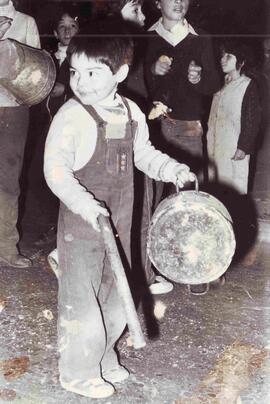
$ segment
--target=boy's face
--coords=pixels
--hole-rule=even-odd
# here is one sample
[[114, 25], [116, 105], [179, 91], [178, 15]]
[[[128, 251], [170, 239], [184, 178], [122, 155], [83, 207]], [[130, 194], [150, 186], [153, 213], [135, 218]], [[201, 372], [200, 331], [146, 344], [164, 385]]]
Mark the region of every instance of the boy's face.
[[234, 72], [238, 70], [236, 64], [237, 64], [237, 60], [235, 55], [228, 53], [224, 52], [222, 53], [221, 62], [220, 60], [221, 64], [222, 71], [226, 74]]
[[113, 74], [110, 68], [105, 64], [88, 57], [84, 54], [74, 54], [71, 56], [70, 67], [70, 86], [75, 95], [81, 100], [83, 104], [90, 105], [96, 104], [105, 99], [116, 90], [118, 84], [122, 79], [119, 74], [121, 67], [117, 73]]
[[58, 24], [57, 29], [54, 33], [55, 36], [59, 41], [62, 45], [67, 46], [69, 45], [71, 38], [75, 36], [78, 33], [79, 29], [78, 23], [71, 17], [67, 14], [64, 14]]
[[162, 14], [162, 17], [164, 26], [174, 24], [180, 21], [183, 21], [188, 10], [189, 4], [189, 0], [158, 0], [157, 2], [157, 6], [160, 10]]

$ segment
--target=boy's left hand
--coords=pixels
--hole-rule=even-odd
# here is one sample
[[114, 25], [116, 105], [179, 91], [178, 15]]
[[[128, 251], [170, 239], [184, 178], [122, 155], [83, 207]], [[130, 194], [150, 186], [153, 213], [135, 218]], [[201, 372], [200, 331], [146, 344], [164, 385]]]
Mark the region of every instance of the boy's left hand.
[[179, 164], [175, 169], [175, 176], [176, 178], [174, 184], [175, 182], [175, 185], [181, 187], [179, 188], [183, 188], [185, 183], [187, 182], [191, 182], [195, 181], [195, 176], [191, 171], [190, 173], [190, 168], [185, 164]]
[[195, 84], [199, 83], [199, 82], [201, 79], [202, 67], [196, 64], [194, 60], [192, 60], [189, 65], [188, 70], [188, 79], [190, 83]]

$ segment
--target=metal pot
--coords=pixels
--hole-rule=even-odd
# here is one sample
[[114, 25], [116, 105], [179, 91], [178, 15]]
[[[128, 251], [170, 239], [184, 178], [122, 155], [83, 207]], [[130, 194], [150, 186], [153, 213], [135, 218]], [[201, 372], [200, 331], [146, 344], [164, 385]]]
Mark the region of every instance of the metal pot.
[[196, 178], [196, 190], [182, 191], [170, 196], [162, 201], [157, 208], [152, 218], [148, 234], [147, 251], [151, 261], [161, 274], [173, 281], [186, 284], [194, 284], [207, 283], [217, 279], [227, 270], [231, 262], [236, 246], [231, 217], [224, 205], [218, 199], [207, 193], [198, 191], [198, 182]]
[[12, 39], [7, 39], [0, 41], [0, 84], [14, 96], [19, 104], [27, 105], [30, 106], [39, 103], [49, 95], [54, 85], [56, 77], [56, 69], [52, 58], [48, 52], [25, 45]]

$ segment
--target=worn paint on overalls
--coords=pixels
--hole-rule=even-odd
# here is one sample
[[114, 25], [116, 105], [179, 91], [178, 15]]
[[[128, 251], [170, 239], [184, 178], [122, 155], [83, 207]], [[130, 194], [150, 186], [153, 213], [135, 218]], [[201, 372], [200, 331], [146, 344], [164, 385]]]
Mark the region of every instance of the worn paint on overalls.
[[[58, 332], [60, 357], [59, 364], [60, 377], [63, 382], [82, 381], [92, 378], [99, 377], [103, 373], [119, 366], [114, 346], [126, 326], [126, 320], [109, 263], [107, 259], [101, 233], [96, 231], [78, 215], [74, 214], [61, 203], [59, 214], [57, 248], [58, 246], [60, 272], [58, 301], [59, 307]], [[100, 117], [92, 106], [83, 106], [97, 123], [97, 142], [94, 154], [85, 166], [73, 174], [82, 185], [91, 192], [97, 200], [103, 201], [110, 212], [126, 261], [130, 262], [130, 237], [133, 203], [133, 139], [137, 123], [132, 121], [129, 107], [127, 101], [123, 98], [128, 114], [125, 137], [120, 139], [106, 139], [106, 123]]]

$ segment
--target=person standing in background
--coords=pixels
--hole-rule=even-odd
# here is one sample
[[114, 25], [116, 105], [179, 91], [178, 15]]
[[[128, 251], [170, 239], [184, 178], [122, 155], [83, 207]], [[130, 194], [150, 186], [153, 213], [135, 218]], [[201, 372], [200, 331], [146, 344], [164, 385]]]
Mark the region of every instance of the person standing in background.
[[[221, 90], [216, 93], [213, 99], [208, 124], [207, 142], [208, 156], [210, 161], [209, 170], [209, 177], [210, 181], [216, 179], [220, 183], [231, 187], [240, 194], [245, 195], [248, 191], [249, 162], [250, 156], [254, 151], [257, 137], [259, 131], [261, 118], [261, 111], [259, 91], [255, 80], [253, 80], [247, 75], [252, 57], [251, 50], [247, 45], [235, 41], [231, 41], [222, 45], [222, 53], [220, 61], [222, 70], [224, 74], [224, 85]], [[214, 170], [211, 169], [214, 164]]]
[[[202, 136], [203, 132], [201, 122], [205, 112], [205, 96], [212, 96], [221, 86], [221, 81], [218, 72], [210, 38], [199, 30], [193, 28], [185, 18], [192, 0], [157, 0], [156, 5], [161, 13], [161, 17], [149, 30], [145, 67], [147, 86], [152, 101], [159, 106], [163, 106], [160, 111], [161, 121], [161, 148], [177, 159], [184, 160], [191, 168], [195, 174], [202, 174], [204, 163]], [[158, 184], [157, 191], [160, 200], [163, 192], [163, 184]], [[150, 119], [156, 117], [156, 113], [148, 115]]]
[[[0, 85], [0, 260], [11, 267], [26, 268], [32, 265], [31, 260], [21, 255], [18, 249], [19, 234], [17, 229], [18, 211], [18, 200], [20, 192], [19, 180], [23, 162], [25, 142], [27, 137], [29, 118], [29, 108], [24, 105], [20, 105], [13, 96], [5, 89]], [[40, 48], [40, 40], [37, 26], [35, 20], [30, 16], [17, 11], [14, 6], [12, 0], [0, 0], [0, 41], [9, 38], [35, 48]]]
[[[146, 53], [145, 72], [148, 90], [154, 106], [149, 115], [149, 119], [161, 118], [161, 135], [159, 147], [162, 151], [167, 153], [177, 160], [183, 161], [190, 166], [192, 171], [201, 178], [204, 170], [205, 158], [203, 151], [203, 128], [201, 122], [205, 114], [205, 98], [211, 96], [221, 88], [221, 81], [218, 72], [210, 38], [199, 30], [193, 28], [185, 18], [192, 0], [157, 0], [156, 5], [161, 13], [160, 19], [149, 29], [148, 44]], [[207, 285], [190, 285], [189, 289], [192, 294], [204, 294], [207, 290]], [[164, 184], [156, 181], [156, 195], [155, 206], [161, 200], [164, 189]], [[166, 190], [167, 194], [175, 193], [175, 188], [171, 184]]]
[[74, 9], [64, 8], [59, 11], [54, 19], [53, 30], [54, 35], [57, 40], [57, 50], [52, 53], [56, 66], [58, 72], [56, 82], [54, 87], [48, 98], [47, 106], [51, 119], [63, 103], [73, 95], [69, 85], [69, 80], [70, 76], [69, 71], [69, 65], [67, 59], [66, 60], [68, 46], [71, 40], [79, 31], [78, 10]]

